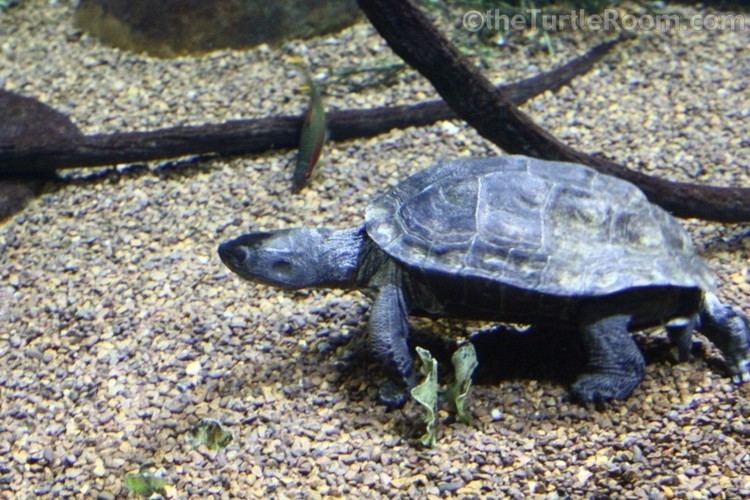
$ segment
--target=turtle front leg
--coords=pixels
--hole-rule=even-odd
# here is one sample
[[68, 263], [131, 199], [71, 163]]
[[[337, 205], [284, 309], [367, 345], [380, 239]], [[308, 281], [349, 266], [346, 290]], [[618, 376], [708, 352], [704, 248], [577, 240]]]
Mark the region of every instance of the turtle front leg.
[[583, 340], [587, 358], [586, 370], [574, 383], [571, 391], [572, 397], [580, 402], [600, 404], [615, 399], [625, 399], [644, 378], [645, 362], [643, 356], [628, 331], [629, 316], [618, 315], [596, 320], [583, 326]]
[[750, 381], [750, 321], [746, 315], [734, 310], [731, 306], [721, 303], [717, 297], [707, 294], [703, 310], [700, 316], [701, 323], [700, 330], [721, 352], [727, 363], [733, 382], [739, 384]]
[[381, 287], [371, 310], [368, 327], [370, 347], [373, 354], [377, 357], [392, 378], [379, 390], [379, 397], [382, 403], [391, 408], [400, 408], [405, 404], [409, 396], [408, 391], [416, 384], [416, 378], [407, 342], [408, 332], [407, 310], [401, 288], [393, 284], [388, 284]]

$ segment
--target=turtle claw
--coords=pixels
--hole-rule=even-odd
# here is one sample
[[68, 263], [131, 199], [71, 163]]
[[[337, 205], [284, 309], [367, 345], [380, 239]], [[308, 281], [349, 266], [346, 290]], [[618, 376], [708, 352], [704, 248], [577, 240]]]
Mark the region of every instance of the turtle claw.
[[750, 382], [750, 359], [746, 359], [739, 363], [740, 367], [737, 373], [732, 376], [732, 382], [737, 385], [740, 385], [744, 383]]

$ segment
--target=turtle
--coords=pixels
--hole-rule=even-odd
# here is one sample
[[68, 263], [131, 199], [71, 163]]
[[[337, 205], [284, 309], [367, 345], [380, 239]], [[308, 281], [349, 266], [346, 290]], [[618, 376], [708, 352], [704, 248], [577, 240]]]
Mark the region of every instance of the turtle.
[[571, 396], [579, 402], [600, 404], [627, 398], [644, 377], [644, 359], [630, 332], [663, 325], [685, 360], [696, 328], [721, 351], [734, 382], [749, 381], [750, 322], [744, 313], [719, 300], [711, 271], [697, 253], [687, 232], [670, 214], [650, 202], [635, 185], [580, 164], [544, 160], [516, 155], [448, 160], [415, 173], [375, 199], [367, 207], [364, 224], [350, 229], [296, 228], [250, 233], [220, 244], [218, 254], [225, 265], [245, 279], [282, 288], [327, 287], [361, 289], [373, 298], [368, 325], [368, 345], [389, 376], [380, 387], [380, 401], [394, 408], [403, 405], [416, 381], [408, 344], [408, 316], [445, 317], [531, 325], [581, 334], [586, 362], [571, 388]]

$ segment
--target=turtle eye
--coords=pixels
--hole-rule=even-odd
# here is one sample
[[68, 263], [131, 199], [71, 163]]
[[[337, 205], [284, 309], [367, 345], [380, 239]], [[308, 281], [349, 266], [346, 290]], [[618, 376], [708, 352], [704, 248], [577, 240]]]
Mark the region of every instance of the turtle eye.
[[273, 271], [279, 274], [286, 275], [291, 272], [293, 267], [291, 262], [281, 259], [273, 262], [271, 266]]

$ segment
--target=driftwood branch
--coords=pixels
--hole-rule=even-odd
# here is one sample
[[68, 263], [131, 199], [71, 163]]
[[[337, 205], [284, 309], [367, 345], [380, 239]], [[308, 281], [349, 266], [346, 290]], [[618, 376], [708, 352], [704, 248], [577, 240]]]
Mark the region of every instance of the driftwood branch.
[[[0, 144], [0, 177], [21, 176], [32, 176], [48, 172], [50, 168], [65, 168], [108, 165], [172, 158], [180, 156], [219, 153], [225, 155], [239, 155], [297, 147], [302, 120], [301, 116], [278, 116], [200, 126], [167, 128], [153, 131], [84, 136], [68, 138], [63, 142], [33, 145]], [[337, 141], [374, 136], [393, 129], [429, 125], [440, 120], [457, 118], [450, 107], [440, 99], [417, 104], [370, 109], [329, 112], [327, 116], [330, 140]], [[497, 87], [501, 92], [515, 103], [519, 104], [548, 90], [555, 90], [565, 85], [575, 77], [590, 70], [618, 41], [613, 41], [598, 45], [585, 54], [556, 69], [516, 83]]]
[[441, 35], [422, 12], [409, 0], [358, 0], [359, 5], [376, 29], [389, 44], [395, 53], [429, 80], [441, 96], [454, 110], [483, 136], [509, 153], [522, 154], [552, 160], [571, 161], [588, 165], [601, 172], [622, 178], [639, 186], [650, 200], [680, 217], [692, 217], [725, 222], [750, 221], [750, 189], [717, 187], [670, 181], [631, 170], [609, 159], [591, 156], [567, 146], [541, 127], [535, 124], [532, 119], [517, 109], [509, 96], [497, 91], [481, 73], [464, 59], [455, 47]]

